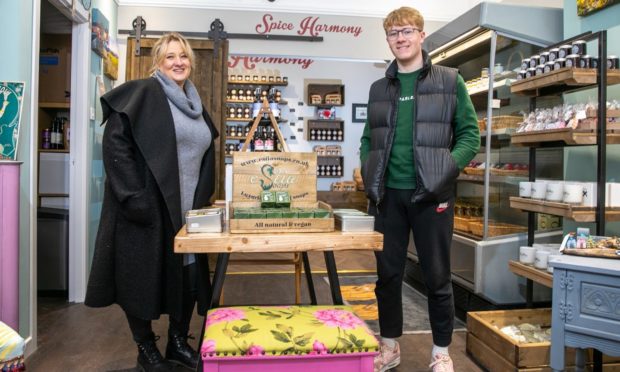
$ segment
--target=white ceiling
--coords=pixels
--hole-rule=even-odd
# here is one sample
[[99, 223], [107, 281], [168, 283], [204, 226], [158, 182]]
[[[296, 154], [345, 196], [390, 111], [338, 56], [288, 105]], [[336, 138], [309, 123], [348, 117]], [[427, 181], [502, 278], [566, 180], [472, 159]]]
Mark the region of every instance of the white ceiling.
[[[382, 18], [392, 10], [402, 6], [411, 6], [417, 8], [427, 21], [434, 21], [449, 22], [482, 1], [476, 0], [436, 0], [432, 1], [416, 0], [318, 0], [183, 0], [116, 0], [120, 6], [150, 6], [186, 8], [238, 10], [267, 12], [302, 13], [353, 16], [376, 17]], [[498, 2], [523, 5], [555, 7], [563, 7], [563, 0], [492, 0], [488, 2]]]

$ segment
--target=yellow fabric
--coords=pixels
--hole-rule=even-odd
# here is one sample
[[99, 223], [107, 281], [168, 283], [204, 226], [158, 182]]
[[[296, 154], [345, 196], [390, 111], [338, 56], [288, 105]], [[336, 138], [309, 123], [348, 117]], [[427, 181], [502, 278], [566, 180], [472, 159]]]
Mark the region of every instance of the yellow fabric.
[[204, 356], [238, 356], [347, 353], [356, 352], [373, 352], [378, 350], [378, 343], [372, 332], [362, 320], [354, 314], [350, 306], [245, 306], [237, 307], [216, 308], [208, 312], [202, 350]]
[[0, 321], [0, 363], [11, 361], [22, 356], [24, 352], [25, 347], [25, 343], [23, 338], [6, 324]]

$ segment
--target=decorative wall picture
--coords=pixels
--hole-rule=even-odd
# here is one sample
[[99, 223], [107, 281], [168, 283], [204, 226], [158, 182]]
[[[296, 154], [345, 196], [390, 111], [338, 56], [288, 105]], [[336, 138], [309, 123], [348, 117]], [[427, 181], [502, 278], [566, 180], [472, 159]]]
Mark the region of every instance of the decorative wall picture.
[[0, 160], [16, 160], [19, 133], [19, 129], [22, 107], [22, 101], [24, 86], [24, 82], [0, 82]]
[[601, 9], [614, 4], [620, 2], [620, 0], [577, 0], [577, 14], [580, 16], [584, 16], [588, 15], [593, 12], [597, 11]]
[[103, 72], [105, 76], [112, 80], [118, 80], [118, 49], [117, 44], [115, 39], [110, 37], [108, 45], [109, 47], [106, 51], [106, 55], [103, 59]]
[[354, 104], [356, 103], [352, 104], [352, 122], [359, 123], [363, 123], [366, 121], [367, 117], [367, 104]]
[[107, 57], [106, 56], [107, 50], [109, 50], [109, 22], [105, 16], [96, 8], [92, 10], [92, 18], [91, 41], [91, 49], [96, 53], [103, 58]]

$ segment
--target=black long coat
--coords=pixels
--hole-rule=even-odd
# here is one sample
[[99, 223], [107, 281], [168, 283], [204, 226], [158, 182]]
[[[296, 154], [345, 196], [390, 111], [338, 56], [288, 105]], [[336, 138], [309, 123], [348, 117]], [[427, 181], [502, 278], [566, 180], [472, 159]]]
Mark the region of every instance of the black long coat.
[[[183, 255], [173, 253], [173, 242], [175, 234], [182, 226], [179, 173], [176, 142], [173, 119], [166, 96], [156, 78], [128, 81], [101, 97], [105, 127], [102, 148], [106, 176], [104, 198], [92, 265], [85, 302], [86, 306], [101, 307], [117, 303], [129, 314], [144, 319], [156, 319], [162, 314], [169, 314], [179, 319], [181, 315], [183, 279]], [[213, 140], [203, 159], [193, 204], [194, 209], [207, 206], [214, 190], [215, 152]], [[198, 267], [198, 312], [204, 315], [211, 294], [207, 255], [196, 255]], [[202, 114], [215, 140], [219, 136], [205, 109]]]

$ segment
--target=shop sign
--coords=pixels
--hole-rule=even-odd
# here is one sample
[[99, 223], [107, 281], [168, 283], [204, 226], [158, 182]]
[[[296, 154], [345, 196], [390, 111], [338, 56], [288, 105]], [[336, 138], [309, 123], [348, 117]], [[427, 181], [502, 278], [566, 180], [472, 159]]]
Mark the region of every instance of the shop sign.
[[349, 34], [354, 37], [358, 37], [364, 29], [360, 26], [351, 25], [331, 24], [320, 22], [320, 17], [314, 16], [309, 16], [303, 19], [297, 24], [283, 20], [277, 20], [269, 13], [263, 15], [261, 22], [255, 26], [255, 31], [259, 34], [269, 34], [275, 31], [295, 31], [295, 34], [302, 36], [319, 36], [325, 33], [332, 33]]
[[228, 66], [229, 68], [242, 67], [247, 70], [254, 69], [257, 63], [275, 64], [294, 65], [299, 65], [303, 69], [307, 69], [315, 60], [308, 58], [276, 57], [278, 56], [264, 57], [260, 57], [252, 56], [254, 57], [239, 55], [229, 55]]
[[24, 86], [24, 82], [0, 82], [0, 160], [15, 160], [16, 158], [19, 133], [19, 127], [23, 103], [22, 101]]

